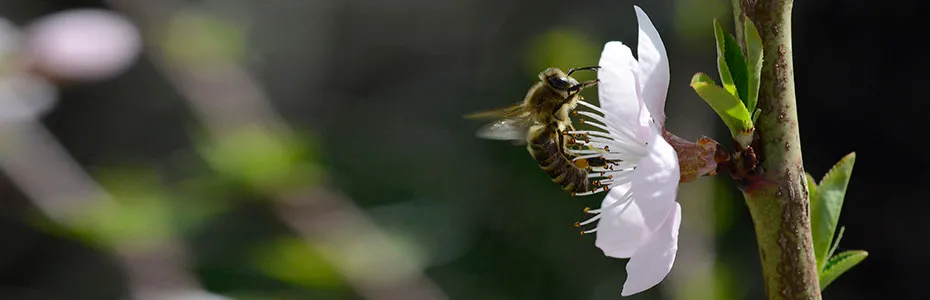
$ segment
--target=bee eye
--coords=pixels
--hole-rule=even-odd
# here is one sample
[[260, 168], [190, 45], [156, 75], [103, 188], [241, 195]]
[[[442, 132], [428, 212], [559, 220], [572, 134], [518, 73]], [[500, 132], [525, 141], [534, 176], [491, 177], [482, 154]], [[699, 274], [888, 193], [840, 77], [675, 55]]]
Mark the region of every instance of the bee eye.
[[568, 78], [564, 77], [549, 77], [548, 80], [548, 84], [552, 87], [556, 89], [562, 90], [566, 90], [570, 89], [573, 85], [569, 80]]

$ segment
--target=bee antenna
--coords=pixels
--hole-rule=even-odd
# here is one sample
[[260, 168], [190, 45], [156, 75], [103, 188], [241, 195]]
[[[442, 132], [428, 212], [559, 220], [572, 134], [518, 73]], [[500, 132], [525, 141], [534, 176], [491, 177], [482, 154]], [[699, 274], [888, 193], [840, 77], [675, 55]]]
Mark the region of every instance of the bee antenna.
[[585, 70], [589, 70], [592, 71], [601, 68], [600, 66], [587, 66], [589, 67], [572, 68], [567, 72], [566, 76], [570, 76], [573, 73], [577, 71]]

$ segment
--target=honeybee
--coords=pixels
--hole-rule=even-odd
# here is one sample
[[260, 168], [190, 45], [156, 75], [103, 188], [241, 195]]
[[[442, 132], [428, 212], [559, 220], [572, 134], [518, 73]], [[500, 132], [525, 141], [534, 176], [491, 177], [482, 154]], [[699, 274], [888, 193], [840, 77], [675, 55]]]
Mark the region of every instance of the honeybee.
[[574, 141], [575, 137], [568, 133], [574, 130], [570, 116], [581, 98], [580, 92], [584, 89], [595, 85], [600, 81], [594, 80], [579, 82], [570, 76], [573, 72], [585, 70], [593, 71], [599, 69], [599, 65], [588, 67], [570, 69], [567, 73], [557, 68], [547, 68], [538, 75], [539, 81], [531, 87], [522, 102], [510, 107], [472, 114], [465, 117], [472, 118], [491, 119], [496, 120], [482, 127], [477, 134], [481, 138], [513, 141], [519, 144], [526, 144], [527, 150], [548, 176], [565, 190], [573, 194], [591, 191], [594, 183], [588, 180], [588, 174], [592, 167], [603, 166], [610, 163], [600, 158], [579, 159], [567, 151], [569, 147], [578, 146]]

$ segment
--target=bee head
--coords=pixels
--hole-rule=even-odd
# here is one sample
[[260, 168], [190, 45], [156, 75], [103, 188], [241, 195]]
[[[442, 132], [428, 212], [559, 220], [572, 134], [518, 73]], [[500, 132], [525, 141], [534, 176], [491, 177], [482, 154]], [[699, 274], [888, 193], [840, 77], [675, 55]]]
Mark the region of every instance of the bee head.
[[579, 85], [579, 82], [573, 78], [567, 75], [561, 70], [557, 68], [548, 68], [539, 74], [539, 79], [546, 83], [550, 87], [556, 90], [563, 91], [569, 91]]

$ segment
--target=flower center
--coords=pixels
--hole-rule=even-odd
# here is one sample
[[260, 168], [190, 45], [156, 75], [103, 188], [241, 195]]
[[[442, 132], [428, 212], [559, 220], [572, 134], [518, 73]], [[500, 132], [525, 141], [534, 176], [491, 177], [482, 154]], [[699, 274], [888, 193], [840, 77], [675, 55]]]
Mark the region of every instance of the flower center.
[[[607, 191], [615, 187], [632, 183], [632, 174], [640, 160], [647, 155], [647, 143], [643, 142], [636, 138], [632, 128], [628, 125], [620, 124], [614, 116], [592, 104], [579, 100], [579, 105], [571, 114], [578, 118], [580, 124], [585, 124], [593, 129], [587, 130], [570, 130], [563, 133], [570, 138], [566, 152], [573, 157], [573, 161], [578, 165], [587, 165], [588, 176], [593, 187], [588, 191], [580, 193], [573, 193], [574, 197], [594, 194]], [[614, 202], [607, 206], [596, 209], [585, 208], [584, 212], [593, 216], [582, 222], [576, 222], [575, 227], [582, 227], [591, 224], [600, 219], [602, 212], [623, 205], [625, 211], [632, 199], [632, 190], [628, 187], [625, 193]], [[596, 232], [597, 228], [587, 230], [582, 230], [581, 234], [586, 234]]]

